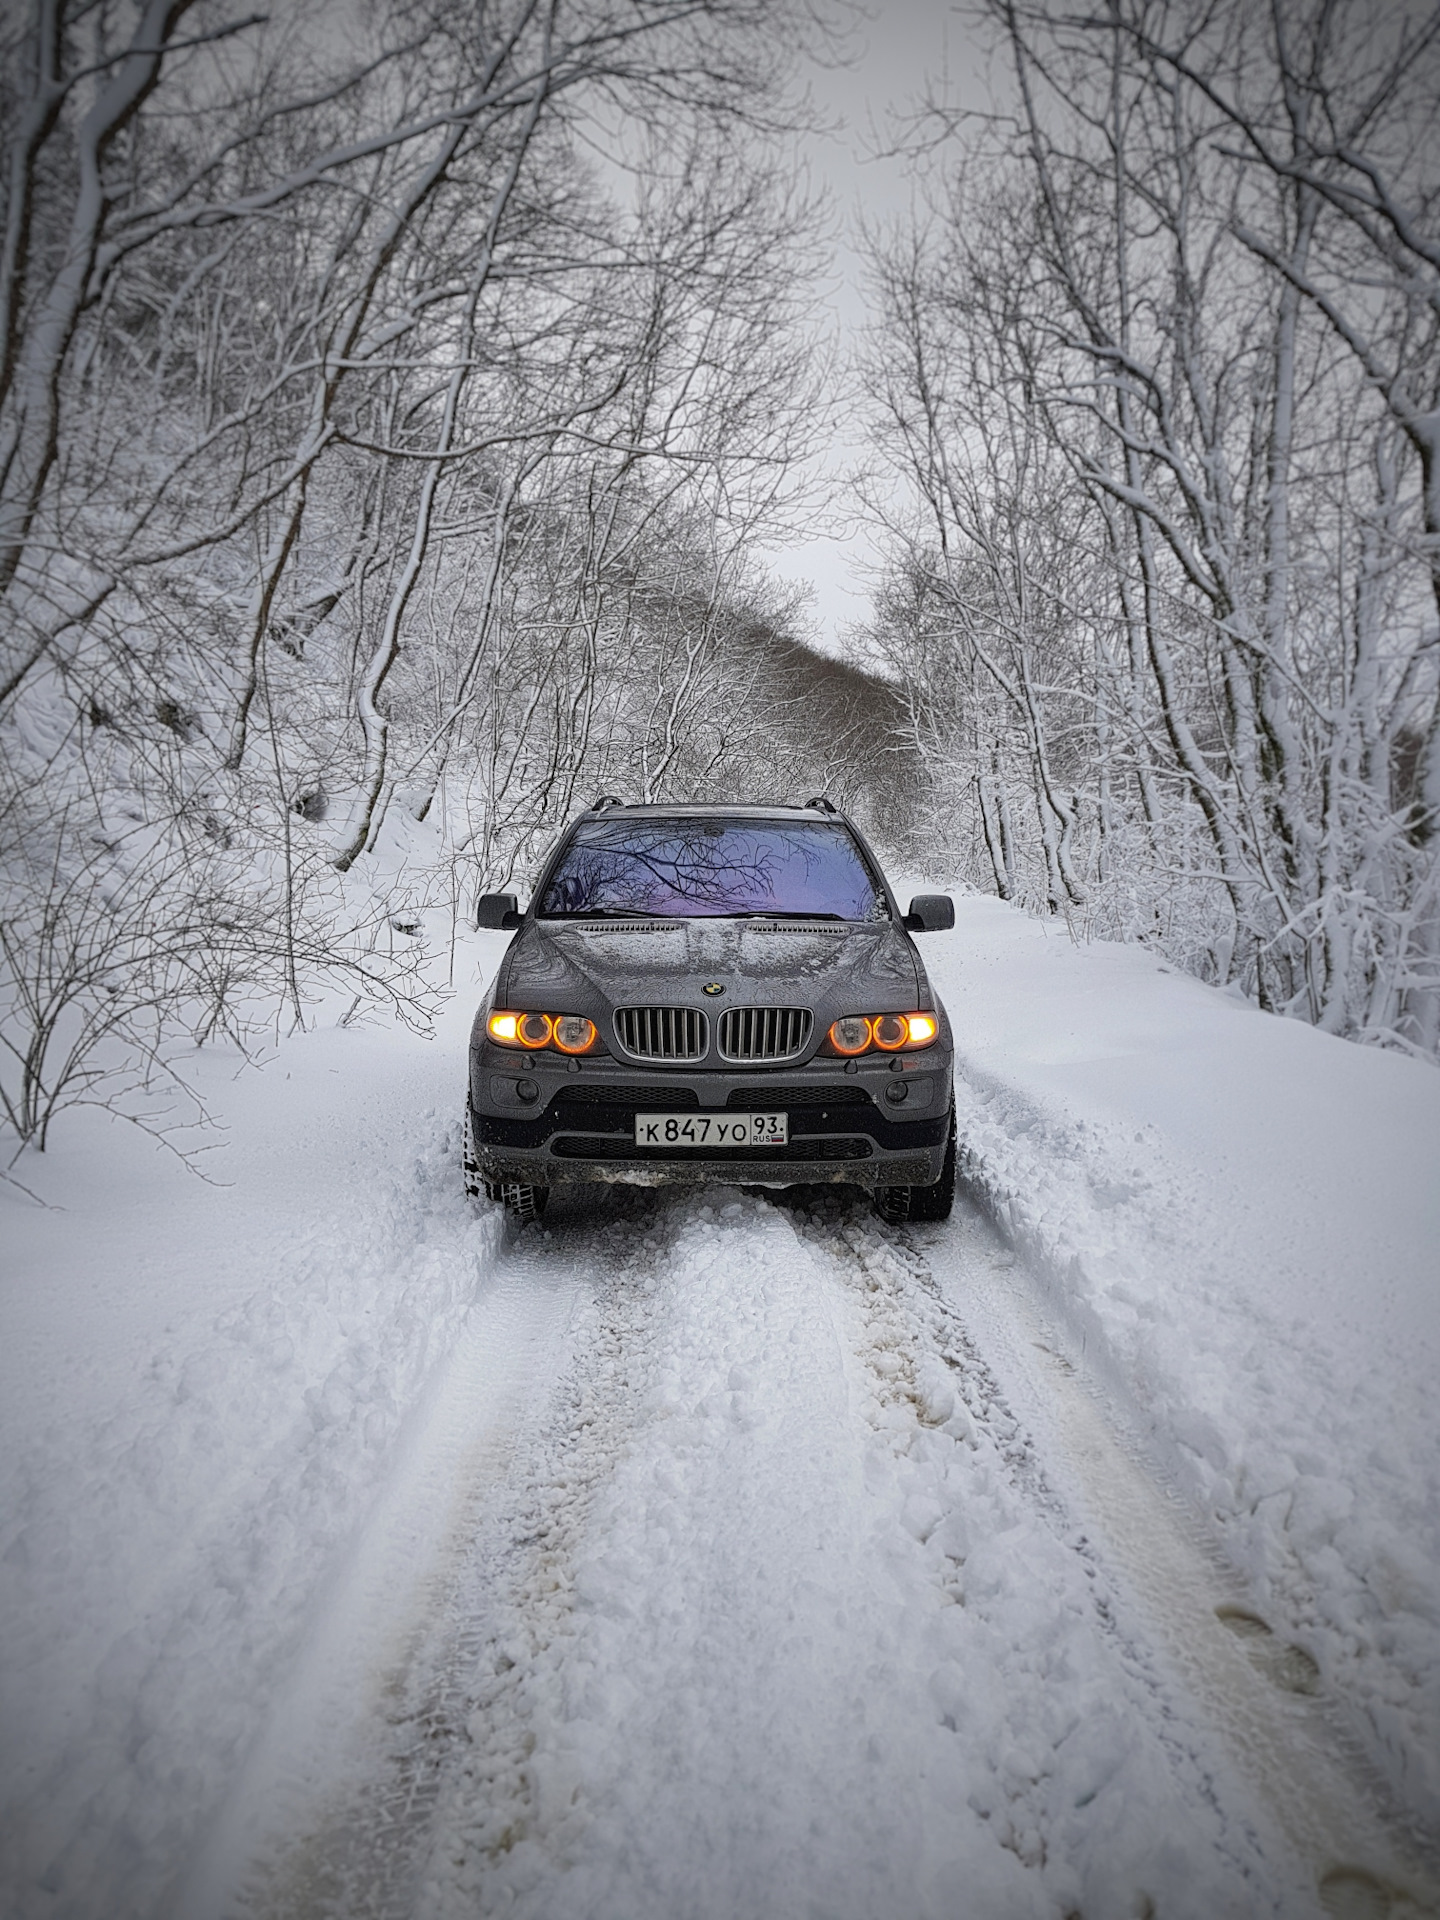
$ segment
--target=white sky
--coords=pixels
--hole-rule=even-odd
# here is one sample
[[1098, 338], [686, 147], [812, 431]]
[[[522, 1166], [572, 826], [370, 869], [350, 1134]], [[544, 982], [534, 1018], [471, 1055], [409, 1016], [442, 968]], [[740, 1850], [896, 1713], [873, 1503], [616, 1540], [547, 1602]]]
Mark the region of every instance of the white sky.
[[[860, 0], [870, 17], [856, 23], [854, 59], [843, 69], [810, 65], [803, 71], [816, 104], [826, 118], [840, 123], [834, 135], [809, 138], [805, 150], [812, 179], [832, 200], [837, 234], [824, 312], [817, 314], [817, 342], [832, 329], [844, 355], [853, 350], [866, 319], [862, 262], [853, 242], [860, 215], [877, 220], [907, 213], [915, 190], [903, 159], [871, 157], [892, 139], [892, 115], [913, 112], [927, 88], [954, 103], [984, 107], [988, 98], [986, 78], [969, 22], [945, 0]], [[811, 638], [827, 651], [836, 651], [844, 628], [868, 617], [870, 589], [868, 573], [877, 559], [870, 537], [853, 522], [843, 523], [843, 501], [836, 504], [833, 529], [822, 537], [771, 551], [763, 557], [770, 571], [782, 579], [808, 583], [814, 591]], [[814, 465], [822, 480], [839, 480], [866, 455], [858, 421], [843, 425]]]

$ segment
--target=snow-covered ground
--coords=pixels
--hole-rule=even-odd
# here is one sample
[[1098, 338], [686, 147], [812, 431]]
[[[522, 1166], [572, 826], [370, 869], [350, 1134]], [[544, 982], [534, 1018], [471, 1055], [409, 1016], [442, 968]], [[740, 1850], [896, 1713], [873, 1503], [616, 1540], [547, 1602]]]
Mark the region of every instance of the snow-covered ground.
[[994, 901], [962, 902], [958, 930], [935, 971], [959, 1036], [960, 1124], [971, 1185], [1043, 1282], [1046, 1299], [1103, 1380], [1120, 1392], [1154, 1452], [1254, 1583], [1253, 1590], [1365, 1718], [1369, 1740], [1397, 1791], [1435, 1831], [1440, 1825], [1440, 1074], [1417, 1062], [1333, 1039], [1178, 976], [1138, 948], [1076, 948], [1055, 924], [1021, 920]]
[[131, 1128], [80, 1114], [22, 1172], [50, 1210], [3, 1192], [0, 1910], [17, 1917], [518, 1915], [555, 1920], [747, 1920], [1375, 1914], [1431, 1911], [1440, 1810], [1440, 1073], [1252, 1012], [1126, 948], [1076, 948], [1063, 929], [975, 898], [923, 950], [957, 1027], [968, 1203], [946, 1227], [886, 1229], [842, 1189], [779, 1205], [735, 1190], [587, 1193], [518, 1235], [459, 1192], [464, 1028], [504, 938], [472, 935], [436, 1038], [340, 1026], [287, 1040], [261, 1072], [216, 1052], [192, 1068], [230, 1132], [203, 1185]]

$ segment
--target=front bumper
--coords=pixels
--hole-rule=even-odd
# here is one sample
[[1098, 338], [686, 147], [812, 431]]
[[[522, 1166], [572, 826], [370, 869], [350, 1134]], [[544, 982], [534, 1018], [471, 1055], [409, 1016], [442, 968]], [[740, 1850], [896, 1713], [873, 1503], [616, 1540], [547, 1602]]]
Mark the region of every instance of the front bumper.
[[[488, 1182], [551, 1185], [578, 1181], [651, 1185], [703, 1182], [772, 1186], [843, 1181], [868, 1187], [931, 1184], [941, 1176], [950, 1123], [950, 1061], [928, 1052], [893, 1066], [893, 1056], [846, 1070], [839, 1062], [768, 1071], [646, 1070], [608, 1059], [553, 1066], [499, 1061], [488, 1048], [471, 1056], [471, 1134], [482, 1177]], [[788, 1110], [790, 1139], [787, 1147], [730, 1148], [711, 1153], [634, 1145], [634, 1117], [637, 1112], [706, 1112]], [[886, 1099], [886, 1089], [904, 1084], [904, 1100]], [[520, 1089], [535, 1088], [527, 1102]]]

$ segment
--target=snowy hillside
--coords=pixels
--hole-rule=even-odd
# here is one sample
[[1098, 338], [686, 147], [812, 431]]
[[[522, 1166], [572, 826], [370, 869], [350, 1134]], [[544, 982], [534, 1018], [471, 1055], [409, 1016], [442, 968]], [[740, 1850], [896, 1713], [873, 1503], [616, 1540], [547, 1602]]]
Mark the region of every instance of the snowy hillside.
[[464, 1029], [505, 936], [470, 935], [437, 1037], [342, 1025], [288, 1039], [260, 1071], [209, 1050], [188, 1067], [230, 1133], [200, 1182], [136, 1130], [100, 1112], [72, 1114], [22, 1173], [46, 1206], [0, 1188], [4, 1846], [0, 1906], [18, 1920], [394, 1914], [765, 1920], [1364, 1914], [1431, 1911], [1440, 1809], [1440, 1074], [1257, 1012], [1132, 948], [1074, 945], [1062, 927], [974, 897], [924, 953], [956, 1027], [967, 1202], [944, 1227], [887, 1228], [843, 1189], [784, 1204], [734, 1189], [588, 1195], [518, 1233], [459, 1187]]

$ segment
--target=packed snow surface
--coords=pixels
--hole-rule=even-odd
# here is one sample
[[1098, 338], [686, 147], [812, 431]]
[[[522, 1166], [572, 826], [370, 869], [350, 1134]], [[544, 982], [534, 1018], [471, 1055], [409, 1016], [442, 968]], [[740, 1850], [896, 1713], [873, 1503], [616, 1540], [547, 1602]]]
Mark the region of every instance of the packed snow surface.
[[1075, 946], [1063, 928], [972, 898], [922, 951], [955, 1026], [967, 1201], [945, 1227], [887, 1229], [843, 1188], [777, 1199], [728, 1188], [584, 1192], [519, 1233], [459, 1191], [463, 1033], [504, 937], [474, 936], [436, 1038], [334, 1026], [284, 1041], [261, 1071], [215, 1053], [192, 1066], [229, 1133], [201, 1181], [104, 1114], [77, 1115], [17, 1171], [48, 1206], [4, 1193], [1, 1910], [31, 1917], [529, 1915], [538, 1920], [896, 1920], [1427, 1912], [1440, 1804], [1440, 1464], [1433, 1396], [1440, 1342], [1440, 1074], [1249, 1010], [1127, 948]]

